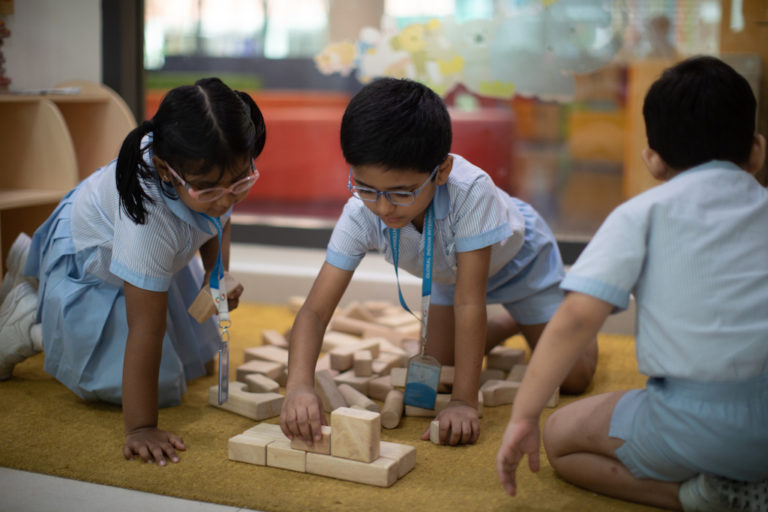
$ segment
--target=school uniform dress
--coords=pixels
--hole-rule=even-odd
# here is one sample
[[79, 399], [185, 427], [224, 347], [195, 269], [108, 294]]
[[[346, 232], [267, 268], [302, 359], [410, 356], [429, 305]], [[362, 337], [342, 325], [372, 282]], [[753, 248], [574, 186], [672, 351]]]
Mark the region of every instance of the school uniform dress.
[[616, 454], [635, 476], [681, 482], [703, 471], [741, 480], [756, 480], [768, 476], [768, 315], [768, 193], [751, 175], [729, 162], [713, 161], [688, 170], [619, 206], [610, 214], [563, 280], [562, 289], [584, 293], [625, 309], [633, 292], [637, 303], [636, 348], [639, 372], [650, 377], [646, 389], [632, 391], [623, 396], [613, 411], [610, 435], [626, 441]]
[[[531, 206], [496, 187], [489, 175], [459, 155], [453, 155], [453, 167], [445, 184], [437, 186], [433, 200], [435, 222], [431, 303], [443, 305], [453, 304], [457, 272], [457, 254], [491, 246], [489, 277], [486, 289], [487, 303], [502, 303], [520, 324], [536, 324], [548, 321], [563, 299], [559, 284], [564, 274], [561, 257], [555, 239], [546, 223]], [[356, 197], [351, 197], [347, 202], [330, 238], [326, 256], [327, 263], [344, 270], [354, 270], [367, 252], [373, 250], [383, 253], [387, 262], [394, 262], [388, 227]], [[410, 224], [400, 230], [398, 266], [416, 276], [423, 276], [424, 236]]]
[[143, 185], [152, 202], [144, 201], [147, 212], [146, 224], [135, 224], [121, 208], [115, 180], [116, 160], [87, 178], [65, 196], [49, 219], [34, 233], [24, 274], [39, 278], [39, 301], [36, 321], [42, 323], [45, 358], [44, 369], [84, 400], [98, 400], [120, 404], [124, 355], [128, 331], [123, 283], [127, 282], [139, 288], [168, 293], [167, 328], [163, 341], [159, 378], [159, 406], [165, 407], [179, 404], [186, 389], [186, 381], [206, 374], [204, 365], [214, 357], [220, 338], [214, 318], [200, 324], [186, 312], [200, 290], [204, 272], [196, 253], [202, 244], [217, 235], [214, 225], [200, 214], [189, 209], [178, 199], [172, 199], [161, 193], [162, 181], [157, 177]]

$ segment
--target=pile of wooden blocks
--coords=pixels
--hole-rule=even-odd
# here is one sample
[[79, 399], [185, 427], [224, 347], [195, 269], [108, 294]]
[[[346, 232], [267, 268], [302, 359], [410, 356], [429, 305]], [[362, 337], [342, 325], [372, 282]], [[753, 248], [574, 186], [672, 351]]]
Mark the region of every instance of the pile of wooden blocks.
[[242, 462], [291, 470], [383, 487], [389, 487], [411, 470], [416, 465], [416, 449], [412, 446], [380, 440], [380, 414], [364, 410], [341, 407], [331, 412], [331, 426], [323, 426], [322, 440], [309, 446], [300, 438], [288, 439], [277, 425], [261, 423], [228, 440], [229, 459]]
[[[419, 350], [420, 321], [390, 302], [372, 301], [360, 303], [355, 301], [334, 315], [324, 336], [321, 356], [316, 365], [315, 388], [322, 401], [325, 412], [330, 413], [340, 407], [350, 407], [381, 413], [381, 425], [385, 428], [397, 428], [403, 416], [434, 417], [448, 404], [454, 376], [454, 366], [442, 366], [439, 392], [434, 410], [403, 405], [403, 390], [405, 386], [408, 358]], [[279, 392], [287, 380], [288, 344], [285, 335], [266, 329], [262, 334], [262, 345], [246, 349], [243, 364], [237, 368], [236, 382], [230, 383], [229, 400], [219, 407], [256, 420], [263, 420], [279, 415], [283, 397]], [[481, 377], [477, 411], [482, 416], [482, 407], [512, 404], [526, 367], [524, 350], [500, 346], [489, 352]], [[218, 407], [217, 386], [209, 389], [209, 403]], [[558, 402], [557, 390], [548, 405], [554, 407]], [[303, 299], [295, 299], [292, 305], [296, 311]]]

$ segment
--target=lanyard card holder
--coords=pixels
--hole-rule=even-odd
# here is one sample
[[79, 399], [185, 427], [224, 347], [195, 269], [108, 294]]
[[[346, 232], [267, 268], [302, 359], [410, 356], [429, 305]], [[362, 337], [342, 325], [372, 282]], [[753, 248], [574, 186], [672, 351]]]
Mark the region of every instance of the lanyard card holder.
[[[421, 320], [421, 344], [420, 353], [411, 357], [408, 362], [404, 400], [404, 404], [425, 409], [434, 409], [436, 400], [441, 368], [439, 361], [433, 357], [425, 354], [427, 335], [428, 315], [430, 302], [433, 252], [434, 226], [434, 219], [433, 208], [431, 203], [426, 212], [424, 226], [424, 262], [422, 279]], [[399, 230], [389, 229], [392, 248], [396, 277], [398, 273], [399, 245]], [[410, 312], [402, 295], [398, 278], [398, 292], [401, 305]]]
[[218, 316], [220, 339], [218, 346], [218, 405], [221, 405], [228, 400], [229, 374], [229, 327], [231, 327], [227, 298], [227, 292], [221, 255], [222, 235], [222, 226], [219, 218], [213, 218], [203, 214], [208, 219], [212, 222], [216, 228], [219, 242], [219, 248], [216, 262], [209, 279], [210, 291]]

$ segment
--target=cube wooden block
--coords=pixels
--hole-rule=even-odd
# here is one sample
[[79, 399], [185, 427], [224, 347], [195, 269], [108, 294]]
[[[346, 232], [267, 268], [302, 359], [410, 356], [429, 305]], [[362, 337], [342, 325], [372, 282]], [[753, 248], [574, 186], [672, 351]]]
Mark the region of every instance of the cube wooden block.
[[373, 366], [373, 358], [371, 352], [368, 350], [363, 350], [353, 353], [353, 368], [355, 376], [362, 377], [370, 377], [373, 373], [372, 364]]
[[399, 465], [397, 460], [384, 457], [380, 457], [370, 463], [366, 463], [354, 460], [313, 453], [306, 453], [306, 472], [313, 474], [382, 487], [389, 487], [397, 481], [399, 470]]
[[392, 368], [390, 372], [390, 382], [393, 387], [405, 387], [406, 383], [407, 373], [407, 368]]
[[246, 389], [246, 384], [240, 382], [234, 381], [229, 383], [229, 393], [228, 400], [219, 406], [218, 401], [218, 386], [214, 385], [209, 388], [209, 404], [222, 409], [256, 420], [261, 420], [277, 416], [279, 416], [284, 398], [284, 396], [278, 393], [249, 393]]
[[[199, 323], [202, 323], [218, 312], [216, 305], [211, 294], [210, 286], [207, 283], [200, 291], [195, 299], [188, 309], [188, 313]], [[230, 290], [239, 285], [238, 281], [232, 277], [226, 270], [224, 273], [224, 285], [226, 290]]]
[[331, 412], [331, 425], [332, 431], [331, 452], [332, 456], [350, 459], [365, 462], [371, 462], [379, 457], [381, 424], [379, 413], [363, 410], [359, 410], [346, 407], [340, 407]]
[[499, 369], [505, 371], [509, 371], [517, 364], [524, 364], [526, 360], [526, 354], [524, 350], [502, 346], [496, 346], [490, 351], [486, 357], [486, 368]]
[[398, 464], [398, 479], [403, 477], [415, 467], [417, 460], [417, 453], [415, 447], [408, 445], [397, 443], [381, 441], [380, 446], [380, 457], [396, 460]]
[[311, 446], [306, 443], [303, 438], [295, 437], [291, 441], [290, 446], [292, 449], [315, 453], [330, 455], [331, 451], [331, 438], [332, 430], [330, 426], [324, 425], [321, 428], [321, 433], [322, 437], [320, 441], [314, 441]]
[[267, 445], [267, 466], [274, 467], [300, 472], [305, 472], [306, 466], [306, 451], [291, 448], [291, 441], [287, 439], [273, 441]]

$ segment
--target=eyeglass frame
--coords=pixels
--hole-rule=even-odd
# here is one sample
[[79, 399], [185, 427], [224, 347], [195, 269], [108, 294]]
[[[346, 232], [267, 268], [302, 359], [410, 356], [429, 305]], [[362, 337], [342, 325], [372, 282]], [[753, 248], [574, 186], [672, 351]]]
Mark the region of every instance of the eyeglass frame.
[[[196, 201], [205, 202], [213, 202], [225, 195], [233, 193], [236, 188], [243, 183], [250, 182], [249, 188], [243, 191], [250, 190], [260, 176], [259, 172], [251, 159], [251, 171], [249, 175], [242, 179], [235, 182], [228, 187], [211, 187], [203, 189], [195, 189], [171, 167], [169, 163], [165, 162], [166, 166], [170, 172], [185, 188], [190, 197]], [[200, 195], [204, 193], [218, 190], [222, 192], [218, 195], [209, 199], [201, 199]]]
[[[378, 201], [379, 197], [383, 195], [391, 204], [398, 206], [405, 206], [413, 204], [421, 191], [426, 187], [428, 183], [432, 181], [436, 175], [440, 165], [438, 164], [430, 174], [426, 181], [416, 189], [412, 191], [382, 191], [369, 187], [353, 186], [351, 181], [352, 175], [352, 166], [350, 166], [349, 171], [347, 188], [353, 196], [365, 202], [369, 202], [374, 203]], [[394, 202], [390, 196], [390, 194], [407, 194], [411, 196], [411, 201], [407, 203], [397, 202], [399, 203]], [[361, 191], [376, 193], [376, 198], [372, 199], [364, 199], [355, 193]]]

